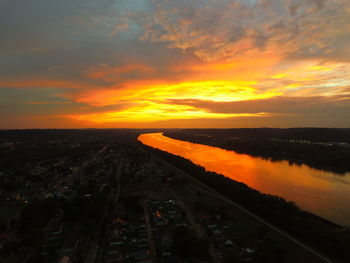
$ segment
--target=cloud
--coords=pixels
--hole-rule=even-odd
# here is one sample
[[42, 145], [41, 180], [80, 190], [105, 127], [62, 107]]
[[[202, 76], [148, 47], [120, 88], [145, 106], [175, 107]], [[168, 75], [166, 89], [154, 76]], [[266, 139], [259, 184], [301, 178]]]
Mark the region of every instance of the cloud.
[[215, 1], [172, 1], [152, 0], [154, 12], [141, 19], [144, 29], [142, 39], [154, 42], [166, 42], [170, 48], [179, 48], [193, 53], [205, 61], [229, 60], [238, 56], [253, 56], [257, 53], [281, 53], [287, 57], [329, 58], [349, 61], [350, 23], [349, 2], [345, 0], [332, 1], [314, 0], [303, 1], [295, 0], [282, 1], [270, 0], [242, 1], [238, 0], [232, 1], [219, 0]]
[[114, 32], [118, 25], [125, 23], [119, 19], [119, 10], [123, 7], [122, 1], [108, 0], [100, 0], [98, 3], [93, 0], [73, 0], [67, 1], [53, 0], [49, 1], [43, 0], [30, 1], [12, 0], [0, 0], [1, 8], [0, 15], [0, 30], [2, 37], [0, 44], [0, 50], [12, 51], [43, 52], [60, 48], [69, 48], [73, 46], [80, 46], [85, 41], [93, 40], [105, 34]]
[[66, 115], [65, 117], [80, 121], [86, 121], [97, 124], [106, 123], [133, 123], [135, 122], [144, 124], [146, 119], [148, 123], [168, 120], [174, 120], [181, 119], [179, 120], [194, 119], [222, 119], [236, 117], [247, 117], [258, 116], [262, 117], [268, 115], [268, 114], [262, 112], [254, 113], [214, 113], [201, 108], [194, 107], [189, 105], [184, 105], [168, 104], [157, 102], [146, 101], [144, 102], [140, 102], [135, 106], [128, 107], [120, 110], [106, 111], [106, 112], [87, 114], [74, 114]]
[[280, 96], [264, 99], [240, 101], [226, 102], [220, 102], [200, 100], [168, 100], [168, 103], [172, 105], [187, 105], [206, 110], [213, 113], [254, 113], [263, 112], [273, 114], [286, 114], [284, 115], [293, 114], [304, 115], [315, 114], [320, 115], [324, 114], [329, 115], [336, 115], [344, 117], [350, 115], [350, 93], [346, 94], [326, 97], [322, 96], [298, 97], [292, 97]]
[[79, 94], [77, 101], [94, 105], [107, 105], [122, 101], [159, 101], [157, 102], [170, 99], [204, 99], [209, 98], [213, 101], [234, 101], [251, 99], [249, 100], [272, 97], [280, 94], [275, 91], [266, 91], [262, 93], [259, 93], [254, 86], [256, 83], [252, 81], [225, 81], [203, 81], [185, 82], [173, 84], [168, 84], [146, 83], [142, 85], [131, 86], [117, 90], [113, 89], [101, 91], [91, 91], [84, 94]]
[[[182, 122], [189, 126], [188, 119], [203, 125], [211, 119], [220, 126], [225, 124], [218, 119], [238, 121], [246, 125], [244, 117], [261, 124], [258, 118], [272, 121], [279, 114], [289, 114], [287, 119], [297, 115], [304, 121], [308, 112], [313, 112], [314, 118], [322, 122], [324, 116], [341, 116], [346, 120], [345, 112], [349, 109], [346, 97], [350, 83], [350, 2], [346, 0], [284, 0], [178, 0], [174, 1], [156, 0], [104, 0], [38, 1], [0, 0], [0, 79], [1, 123], [6, 118], [20, 118], [11, 124], [47, 122], [54, 127], [54, 120], [61, 124], [65, 118], [70, 125], [91, 125], [89, 118], [100, 120], [97, 125], [127, 125], [127, 119], [139, 120], [147, 118], [155, 125], [175, 125]], [[324, 125], [333, 123], [330, 117]], [[315, 116], [317, 109], [324, 114]], [[0, 128], [7, 125], [0, 123]], [[335, 102], [338, 95], [339, 102]]]

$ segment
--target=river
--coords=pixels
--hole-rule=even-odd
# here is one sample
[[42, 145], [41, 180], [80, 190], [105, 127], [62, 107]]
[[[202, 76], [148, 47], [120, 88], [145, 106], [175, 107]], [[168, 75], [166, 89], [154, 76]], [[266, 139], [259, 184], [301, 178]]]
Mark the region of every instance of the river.
[[212, 171], [221, 174], [234, 180], [242, 182], [264, 193], [281, 196], [287, 200], [295, 202], [299, 207], [336, 223], [343, 225], [350, 226], [350, 172], [343, 175], [338, 175], [334, 173], [314, 169], [304, 165], [291, 165], [286, 161], [282, 161], [274, 162], [251, 156], [245, 154], [241, 154], [215, 147], [187, 142], [170, 138], [165, 136], [161, 133], [147, 133], [139, 136], [138, 140], [144, 144], [182, 157], [190, 160], [194, 163], [203, 167], [208, 171]]

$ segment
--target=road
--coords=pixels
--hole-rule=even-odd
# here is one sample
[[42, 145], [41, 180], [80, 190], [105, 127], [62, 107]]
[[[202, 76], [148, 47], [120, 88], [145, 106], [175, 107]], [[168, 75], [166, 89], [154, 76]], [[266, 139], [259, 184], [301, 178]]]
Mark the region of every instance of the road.
[[183, 208], [187, 216], [187, 219], [194, 229], [198, 237], [204, 238], [209, 241], [210, 246], [209, 247], [209, 253], [213, 259], [214, 263], [222, 263], [222, 261], [220, 258], [220, 254], [216, 249], [214, 245], [210, 239], [208, 237], [206, 233], [201, 227], [200, 225], [196, 223], [194, 216], [192, 212], [189, 208], [180, 198], [174, 190], [172, 190], [172, 192], [175, 197], [176, 202]]
[[120, 188], [121, 190], [120, 182], [121, 172], [124, 165], [125, 159], [124, 155], [120, 161], [116, 175], [116, 179], [117, 189], [113, 200], [113, 204], [116, 204], [118, 201], [120, 194]]
[[85, 258], [84, 263], [94, 263], [96, 259], [99, 248], [99, 247], [96, 242], [91, 242], [90, 245], [90, 249], [86, 257]]
[[[120, 188], [121, 190], [120, 182], [121, 172], [124, 165], [125, 160], [125, 156], [124, 156], [120, 159], [118, 167], [115, 177], [115, 178], [117, 185], [117, 189], [114, 191], [113, 192], [112, 196], [113, 200], [113, 204], [116, 205], [118, 201], [120, 194]], [[97, 263], [102, 261], [102, 257], [106, 248], [105, 247], [106, 245], [104, 241], [104, 245], [99, 246], [97, 249], [95, 257], [95, 260], [90, 263], [97, 262]], [[107, 217], [107, 214], [105, 214], [103, 218], [102, 218], [100, 222], [104, 222], [106, 217]], [[99, 228], [101, 229], [101, 224]]]
[[147, 229], [148, 241], [149, 241], [151, 258], [152, 262], [156, 262], [155, 257], [155, 247], [154, 240], [152, 232], [151, 224], [150, 219], [149, 209], [147, 201], [144, 201], [143, 205], [145, 217], [145, 221]]

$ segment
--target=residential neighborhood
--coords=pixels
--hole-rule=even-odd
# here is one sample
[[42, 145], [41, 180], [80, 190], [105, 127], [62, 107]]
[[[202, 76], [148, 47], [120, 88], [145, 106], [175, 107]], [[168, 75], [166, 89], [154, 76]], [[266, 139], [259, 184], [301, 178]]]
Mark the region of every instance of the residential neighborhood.
[[43, 131], [40, 139], [30, 134], [10, 134], [1, 138], [0, 195], [0, 262], [5, 263], [83, 263], [176, 263], [199, 262], [225, 263], [232, 262], [294, 262], [299, 256], [306, 257], [298, 248], [293, 248], [281, 237], [280, 233], [236, 206], [212, 189], [151, 151], [136, 139], [139, 133], [133, 131], [100, 131], [62, 132], [59, 135]]

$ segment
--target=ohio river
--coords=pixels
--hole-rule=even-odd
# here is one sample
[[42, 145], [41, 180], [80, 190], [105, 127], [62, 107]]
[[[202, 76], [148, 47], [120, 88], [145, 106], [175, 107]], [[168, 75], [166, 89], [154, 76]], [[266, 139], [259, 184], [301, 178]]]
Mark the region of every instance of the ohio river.
[[265, 193], [281, 196], [287, 200], [295, 202], [298, 206], [307, 211], [311, 212], [336, 223], [343, 225], [350, 226], [350, 172], [344, 175], [340, 175], [310, 168], [304, 165], [299, 166], [295, 165], [291, 165], [286, 161], [273, 162], [244, 154], [240, 154], [215, 147], [187, 142], [170, 138], [165, 136], [161, 133], [147, 133], [139, 136], [138, 140], [144, 144], [182, 157], [190, 160], [194, 163], [203, 167], [208, 171], [212, 171], [221, 174], [234, 180], [242, 182], [253, 188]]

